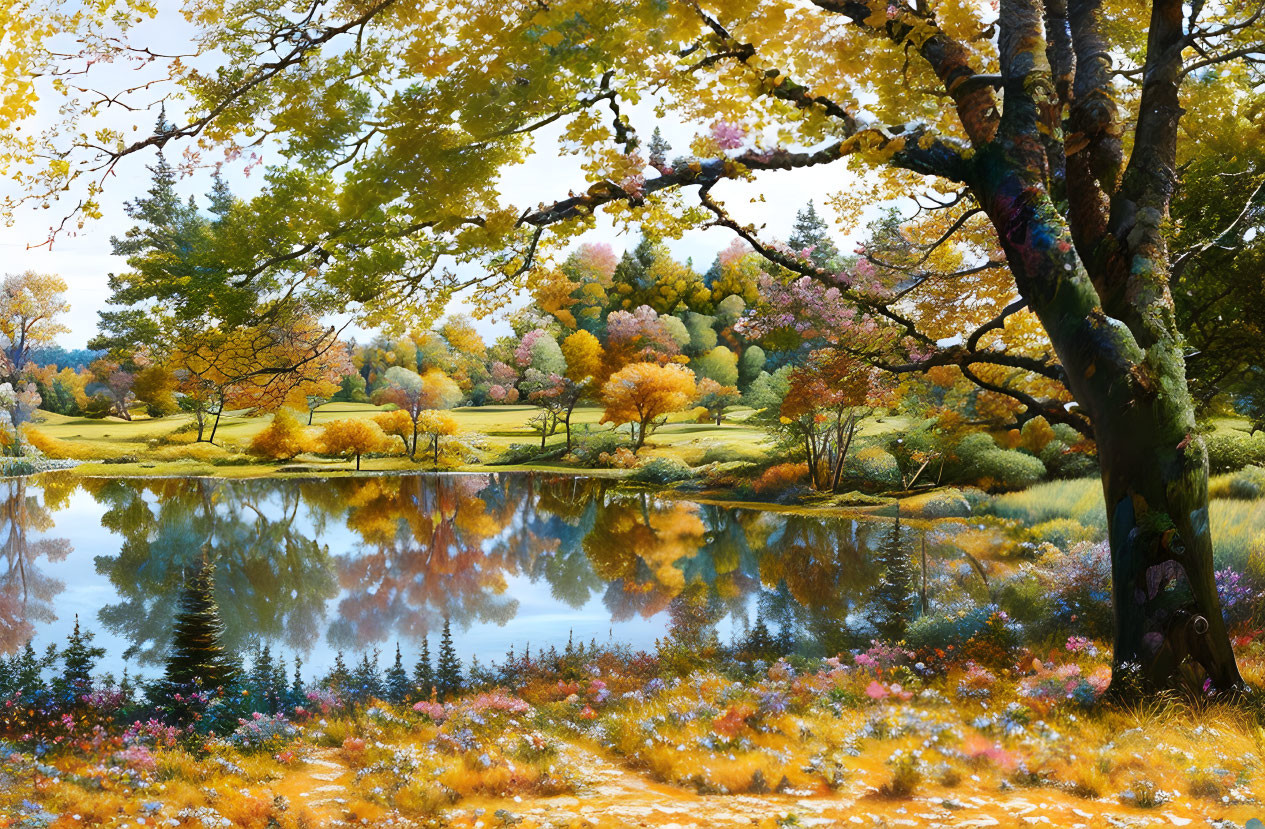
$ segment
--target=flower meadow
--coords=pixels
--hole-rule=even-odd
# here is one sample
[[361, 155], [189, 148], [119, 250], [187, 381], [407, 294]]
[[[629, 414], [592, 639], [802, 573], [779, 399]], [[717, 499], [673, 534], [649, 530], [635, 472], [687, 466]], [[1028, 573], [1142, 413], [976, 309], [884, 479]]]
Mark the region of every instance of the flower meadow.
[[989, 662], [950, 659], [885, 642], [830, 658], [735, 659], [680, 673], [657, 654], [591, 646], [514, 657], [466, 678], [464, 690], [442, 700], [413, 686], [402, 700], [385, 680], [372, 689], [325, 680], [268, 695], [244, 680], [235, 693], [243, 702], [207, 699], [206, 708], [233, 707], [238, 716], [173, 725], [155, 717], [129, 688], [92, 689], [53, 716], [56, 700], [45, 699], [47, 719], [13, 699], [6, 702], [0, 772], [0, 827], [149, 825], [225, 827], [577, 825], [559, 805], [595, 797], [595, 762], [714, 805], [738, 795], [769, 800], [769, 826], [794, 824], [796, 803], [839, 802], [855, 813], [891, 814], [920, 805], [941, 810], [1013, 796], [1052, 801], [1092, 815], [1105, 810], [1160, 820], [1246, 820], [1259, 806], [1262, 732], [1242, 706], [1172, 701], [1146, 709], [1114, 706], [1105, 698], [1110, 674], [1097, 643], [1075, 635], [1042, 651], [1018, 646]]

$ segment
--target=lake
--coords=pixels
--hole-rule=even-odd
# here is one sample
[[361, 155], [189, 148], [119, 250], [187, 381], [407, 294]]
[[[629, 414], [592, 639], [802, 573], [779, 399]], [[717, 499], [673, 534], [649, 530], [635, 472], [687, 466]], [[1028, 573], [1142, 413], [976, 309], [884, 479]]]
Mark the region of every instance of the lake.
[[445, 618], [451, 620], [457, 654], [486, 664], [507, 654], [593, 640], [649, 649], [684, 615], [703, 616], [724, 643], [743, 638], [759, 616], [803, 653], [823, 654], [865, 645], [873, 631], [868, 618], [879, 574], [874, 552], [895, 534], [915, 562], [915, 587], [933, 599], [941, 589], [980, 591], [990, 562], [970, 561], [954, 538], [981, 530], [960, 520], [896, 523], [892, 517], [797, 512], [699, 503], [682, 496], [628, 490], [603, 479], [536, 473], [402, 475], [328, 479], [81, 479], [66, 475], [0, 481], [0, 651], [63, 642], [78, 617], [108, 652], [99, 670], [152, 677], [160, 672], [182, 580], [204, 553], [215, 561], [216, 591], [229, 646], [242, 654], [261, 641], [290, 659], [300, 654], [306, 674], [324, 673], [341, 650], [349, 659], [378, 648], [388, 662], [398, 642], [410, 665], [426, 636], [434, 653]]

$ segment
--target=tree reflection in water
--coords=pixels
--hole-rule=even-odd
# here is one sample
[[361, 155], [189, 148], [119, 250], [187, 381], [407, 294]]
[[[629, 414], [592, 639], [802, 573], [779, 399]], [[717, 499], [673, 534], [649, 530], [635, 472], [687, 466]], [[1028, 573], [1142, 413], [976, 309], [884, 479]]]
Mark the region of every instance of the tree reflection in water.
[[[303, 481], [95, 480], [83, 484], [106, 509], [101, 524], [123, 539], [117, 553], [95, 559], [118, 598], [100, 611], [100, 620], [133, 643], [130, 651], [151, 664], [162, 657], [184, 570], [205, 545], [216, 563], [216, 595], [227, 627], [227, 645], [240, 650], [259, 638], [304, 651], [315, 645], [360, 652], [395, 641], [415, 644], [450, 619], [459, 627], [508, 623], [520, 610], [514, 583], [546, 584], [554, 601], [579, 609], [599, 597], [615, 621], [654, 616], [686, 601], [710, 620], [730, 616], [740, 630], [757, 604], [768, 621], [786, 629], [806, 652], [833, 653], [869, 640], [868, 603], [875, 581], [874, 548], [887, 522], [734, 508], [618, 488], [601, 479], [539, 474], [390, 476]], [[15, 544], [12, 536], [5, 547], [10, 574], [2, 597], [14, 602]], [[29, 636], [29, 626], [9, 635], [7, 642]], [[24, 596], [35, 595], [28, 573]], [[333, 551], [323, 539], [341, 538]], [[20, 561], [29, 568], [30, 549]]]
[[41, 499], [39, 489], [28, 485], [26, 478], [13, 478], [0, 481], [0, 634], [0, 654], [9, 654], [24, 646], [32, 637], [37, 623], [47, 623], [56, 620], [52, 602], [64, 588], [64, 583], [43, 574], [39, 567], [40, 560], [57, 561], [64, 559], [71, 551], [70, 541], [62, 538], [32, 538], [32, 534], [45, 534], [54, 528], [52, 513], [64, 504], [65, 488], [51, 480]]

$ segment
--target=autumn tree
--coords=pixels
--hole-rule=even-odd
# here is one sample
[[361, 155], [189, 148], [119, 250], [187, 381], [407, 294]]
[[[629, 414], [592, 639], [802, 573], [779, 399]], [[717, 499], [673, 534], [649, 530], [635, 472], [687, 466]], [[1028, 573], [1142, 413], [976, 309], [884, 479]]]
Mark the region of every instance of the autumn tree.
[[6, 274], [0, 285], [0, 346], [3, 350], [4, 363], [0, 365], [0, 379], [13, 380], [21, 369], [27, 364], [32, 348], [53, 344], [57, 335], [70, 330], [58, 319], [69, 310], [70, 305], [63, 295], [67, 288], [65, 281], [59, 276], [29, 270], [18, 274]]
[[403, 452], [408, 455], [412, 450], [414, 440], [416, 436], [414, 419], [405, 410], [395, 409], [390, 411], [374, 414], [373, 419], [386, 435], [390, 437], [399, 437], [403, 444]]
[[881, 371], [842, 350], [833, 348], [813, 351], [803, 365], [795, 368], [789, 374], [787, 390], [778, 410], [777, 424], [797, 437], [804, 450], [813, 486], [822, 491], [837, 491], [842, 479], [845, 462], [860, 424], [878, 408], [891, 402], [891, 389]]
[[362, 455], [380, 450], [386, 441], [386, 437], [379, 426], [371, 420], [360, 418], [349, 418], [331, 421], [325, 424], [320, 434], [319, 443], [325, 454], [343, 457], [355, 457], [356, 469], [360, 470]]
[[435, 410], [427, 410], [422, 412], [417, 421], [417, 435], [427, 438], [431, 447], [433, 465], [437, 467], [439, 463], [442, 439], [456, 435], [460, 432], [459, 424], [454, 417], [446, 412]]
[[253, 437], [250, 443], [251, 453], [273, 460], [288, 460], [310, 449], [312, 442], [303, 428], [288, 408], [280, 408], [274, 415], [271, 423]]
[[605, 408], [602, 421], [618, 425], [626, 423], [632, 424], [634, 452], [640, 450], [651, 433], [665, 421], [668, 414], [688, 408], [696, 400], [697, 390], [694, 375], [689, 369], [677, 364], [660, 365], [656, 363], [642, 362], [628, 365], [611, 376], [602, 387], [601, 398]]
[[434, 368], [422, 375], [400, 366], [389, 368], [383, 378], [383, 385], [374, 397], [377, 402], [395, 405], [409, 417], [413, 427], [412, 439], [408, 448], [409, 457], [413, 458], [416, 452], [420, 418], [425, 411], [451, 408], [461, 401], [462, 394], [455, 382], [440, 370]]
[[698, 382], [698, 404], [708, 410], [709, 415], [713, 417], [716, 425], [720, 425], [724, 411], [729, 407], [736, 404], [741, 398], [738, 388], [732, 385], [724, 385], [709, 377], [702, 377]]
[[[871, 355], [894, 371], [913, 372], [952, 362], [1046, 417], [1096, 438], [1113, 557], [1116, 673], [1140, 665], [1141, 688], [1234, 691], [1242, 686], [1216, 596], [1208, 521], [1206, 448], [1198, 432], [1172, 296], [1167, 223], [1182, 150], [1182, 116], [1198, 119], [1206, 104], [1188, 81], [1211, 77], [1238, 90], [1215, 105], [1252, 111], [1259, 81], [1240, 65], [1258, 61], [1265, 17], [1239, 3], [998, 0], [998, 5], [865, 0], [745, 0], [733, 3], [602, 2], [574, 0], [511, 7], [443, 2], [441, 13], [420, 21], [389, 1], [260, 15], [244, 0], [216, 0], [195, 18], [201, 45], [235, 71], [210, 78], [188, 59], [171, 60], [191, 115], [170, 131], [129, 141], [119, 129], [98, 133], [77, 108], [35, 139], [42, 151], [27, 199], [81, 198], [92, 216], [99, 176], [133, 153], [187, 138], [223, 143], [234, 156], [260, 140], [260, 123], [292, 167], [275, 172], [235, 220], [240, 232], [218, 276], [188, 286], [186, 301], [210, 309], [245, 291], [355, 305], [361, 320], [373, 325], [407, 310], [433, 313], [462, 289], [490, 307], [518, 292], [541, 252], [572, 239], [600, 208], [679, 229], [706, 223], [731, 229], [781, 268], [833, 288], [857, 313], [855, 323], [883, 329], [889, 353]], [[847, 162], [873, 182], [873, 202], [897, 193], [944, 217], [946, 238], [979, 220], [1008, 275], [998, 313], [958, 337], [934, 338], [901, 312], [919, 278], [894, 285], [815, 264], [731, 213], [716, 185], [792, 169], [819, 169], [824, 179]], [[505, 204], [495, 186], [505, 168], [522, 161], [533, 132], [557, 123], [578, 152], [587, 183], [527, 207]], [[648, 130], [618, 104], [654, 96], [656, 114], [695, 132], [688, 157], [668, 159], [662, 147], [641, 152]], [[1078, 407], [1056, 406], [972, 370], [987, 365], [1018, 369], [1065, 385]], [[1028, 314], [1050, 342], [1049, 354], [1007, 350], [1003, 334]], [[485, 267], [464, 279], [435, 264], [447, 253]], [[965, 308], [977, 297], [940, 283]], [[124, 39], [103, 41], [126, 55], [135, 46]], [[18, 72], [32, 67], [25, 44], [18, 54]], [[122, 93], [86, 96], [114, 104]]]

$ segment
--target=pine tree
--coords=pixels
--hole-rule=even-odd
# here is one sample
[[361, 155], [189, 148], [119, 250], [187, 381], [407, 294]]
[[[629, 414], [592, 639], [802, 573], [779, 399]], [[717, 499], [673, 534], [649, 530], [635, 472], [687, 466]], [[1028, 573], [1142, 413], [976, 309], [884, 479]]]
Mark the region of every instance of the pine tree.
[[343, 652], [339, 650], [336, 654], [334, 667], [326, 677], [323, 684], [331, 690], [341, 692], [347, 691], [351, 686], [352, 676], [346, 665]]
[[295, 660], [295, 666], [292, 683], [290, 689], [290, 701], [291, 705], [299, 704], [305, 697], [305, 690], [301, 675], [302, 661], [300, 657], [296, 653]]
[[362, 654], [362, 659], [352, 674], [353, 696], [359, 700], [366, 700], [380, 697], [382, 693], [382, 679], [378, 666], [379, 652], [375, 647], [371, 658], [369, 654]]
[[431, 662], [428, 643], [428, 637], [423, 637], [419, 659], [414, 668], [413, 680], [417, 697], [421, 699], [428, 699], [435, 689], [435, 674]]
[[67, 706], [75, 706], [82, 696], [90, 692], [92, 687], [91, 673], [98, 659], [105, 655], [105, 649], [91, 646], [94, 633], [81, 631], [79, 620], [76, 614], [74, 627], [61, 654], [62, 663], [64, 667], [62, 675], [53, 681], [53, 690], [58, 703]]
[[446, 616], [443, 629], [436, 673], [436, 684], [439, 696], [442, 700], [447, 700], [460, 692], [462, 686], [461, 661], [457, 656], [452, 641], [449, 620]]
[[742, 653], [750, 658], [769, 659], [776, 656], [776, 644], [762, 615], [758, 613], [756, 621], [748, 633], [742, 646]]
[[14, 658], [13, 679], [15, 689], [19, 694], [22, 701], [28, 704], [34, 702], [44, 690], [42, 675], [44, 665], [37, 655], [32, 643], [28, 640], [20, 656]]
[[883, 637], [890, 641], [899, 641], [905, 634], [913, 604], [914, 571], [910, 554], [902, 541], [899, 512], [882, 540], [876, 560], [882, 569], [879, 583], [873, 596], [877, 611], [874, 620], [874, 626]]
[[408, 674], [404, 666], [399, 645], [397, 641], [395, 658], [393, 663], [385, 674], [385, 696], [388, 701], [398, 705], [407, 701], [412, 690]]
[[186, 693], [196, 688], [207, 690], [226, 687], [240, 675], [240, 667], [223, 646], [224, 626], [214, 595], [214, 563], [204, 550], [199, 566], [185, 580], [174, 620], [172, 638], [161, 689], [163, 693]]
[[277, 686], [274, 681], [276, 670], [271, 654], [270, 645], [266, 643], [261, 647], [256, 647], [253, 664], [248, 678], [247, 688], [251, 698], [250, 703], [253, 709], [270, 713], [276, 713], [280, 703]]
[[795, 224], [788, 244], [795, 251], [811, 250], [807, 257], [819, 268], [828, 269], [841, 254], [830, 237], [827, 224], [815, 209], [814, 203], [810, 200], [806, 206], [797, 213]]

